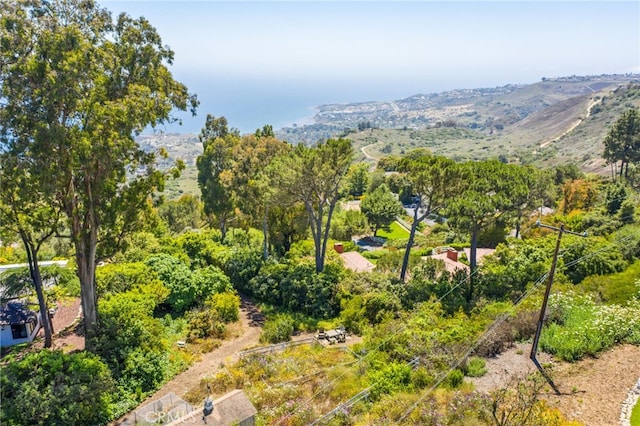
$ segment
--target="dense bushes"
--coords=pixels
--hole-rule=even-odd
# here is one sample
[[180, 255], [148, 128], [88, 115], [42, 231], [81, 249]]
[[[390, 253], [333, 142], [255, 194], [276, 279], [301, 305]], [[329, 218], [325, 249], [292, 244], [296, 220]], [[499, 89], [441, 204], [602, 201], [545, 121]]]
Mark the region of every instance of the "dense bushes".
[[228, 323], [238, 321], [239, 317], [240, 299], [235, 293], [229, 292], [225, 292], [223, 293], [217, 293], [212, 295], [205, 303], [205, 307], [216, 312], [222, 321]]
[[227, 262], [223, 267], [224, 271], [235, 288], [240, 291], [249, 294], [253, 293], [250, 282], [253, 277], [257, 276], [263, 264], [262, 251], [249, 248], [234, 248]]
[[274, 343], [289, 341], [294, 330], [294, 321], [291, 316], [284, 314], [278, 314], [265, 322], [260, 339], [261, 342]]
[[265, 265], [254, 278], [250, 280], [250, 293], [264, 302], [281, 307], [292, 312], [298, 312], [318, 318], [329, 318], [338, 314], [339, 302], [336, 297], [337, 286], [343, 274], [343, 269], [336, 264], [328, 263], [323, 273], [315, 274], [315, 264], [309, 261], [284, 261], [280, 263], [273, 263]]
[[147, 258], [145, 262], [157, 275], [160, 280], [170, 292], [166, 300], [166, 302], [174, 312], [181, 313], [193, 306], [196, 300], [196, 292], [195, 283], [192, 276], [192, 272], [186, 264], [177, 258], [173, 256], [165, 254], [159, 254]]
[[155, 272], [164, 285], [171, 291], [165, 301], [175, 313], [182, 313], [200, 303], [213, 294], [232, 290], [231, 282], [221, 269], [212, 265], [197, 269], [192, 272], [186, 264], [176, 257], [165, 254], [158, 254], [148, 258], [145, 262], [151, 270]]
[[369, 379], [372, 384], [370, 396], [374, 401], [379, 400], [382, 395], [400, 392], [409, 390], [411, 383], [411, 367], [407, 364], [395, 363], [387, 363], [379, 369], [372, 369], [369, 374]]
[[211, 337], [214, 338], [222, 338], [225, 330], [225, 325], [216, 311], [209, 309], [199, 309], [188, 312], [186, 316], [188, 324], [188, 330], [187, 341], [192, 342], [198, 339]]
[[146, 265], [140, 262], [133, 263], [124, 263], [108, 264], [96, 269], [96, 285], [98, 296], [101, 298], [107, 294], [113, 294], [128, 291], [135, 287], [146, 283], [149, 281], [152, 270]]
[[[152, 283], [127, 292], [115, 294], [104, 298], [99, 305], [99, 314], [101, 325], [99, 333], [92, 341], [93, 349], [108, 365], [119, 387], [124, 393], [140, 394], [154, 389], [164, 379], [167, 367], [166, 357], [167, 343], [162, 321], [153, 317], [154, 310], [164, 299], [169, 292], [156, 280]], [[145, 360], [150, 362], [140, 362]]]
[[0, 412], [0, 423], [8, 426], [31, 425], [93, 425], [106, 423], [110, 418], [110, 406], [114, 384], [109, 369], [99, 358], [86, 352], [65, 354], [61, 351], [43, 351], [29, 354], [21, 360], [14, 360], [4, 365], [0, 371], [0, 394], [2, 402]]

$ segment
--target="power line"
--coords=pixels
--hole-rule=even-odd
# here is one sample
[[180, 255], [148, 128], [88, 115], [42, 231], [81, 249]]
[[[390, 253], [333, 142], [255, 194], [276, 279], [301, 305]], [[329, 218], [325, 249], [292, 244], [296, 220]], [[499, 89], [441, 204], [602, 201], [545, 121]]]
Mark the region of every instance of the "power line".
[[[275, 424], [278, 425], [306, 406], [320, 394], [324, 392], [328, 387], [332, 385], [338, 380], [344, 376], [348, 372], [344, 372], [323, 386], [315, 393], [300, 405], [288, 413]], [[363, 361], [369, 357], [392, 339], [404, 331], [408, 328], [408, 324], [403, 323], [399, 329], [393, 332], [376, 347], [368, 351], [359, 361]], [[472, 275], [478, 273], [477, 269], [458, 283], [436, 301], [437, 303], [442, 302], [442, 300], [470, 279]], [[372, 386], [369, 387], [358, 393], [359, 394], [371, 388]], [[417, 311], [417, 307], [413, 309], [414, 313]]]
[[[462, 361], [467, 357], [488, 337], [493, 333], [498, 326], [502, 324], [515, 309], [525, 300], [535, 292], [538, 288], [549, 276], [549, 272], [546, 272], [536, 281], [530, 289], [521, 296], [507, 312], [494, 321], [487, 331], [481, 335], [473, 345], [465, 352], [463, 356], [459, 357], [455, 363], [451, 365], [449, 370], [441, 376], [439, 380], [431, 386], [428, 390], [424, 392], [424, 396], [421, 397], [408, 408], [396, 423], [401, 424], [420, 403], [423, 402], [427, 395], [435, 390], [449, 375], [452, 372], [461, 365]], [[598, 253], [609, 249], [608, 247], [604, 247], [594, 252], [577, 259], [574, 264], [581, 262]], [[619, 242], [623, 242], [632, 238], [632, 235], [628, 235]]]
[[[509, 317], [505, 314], [494, 321], [490, 327], [463, 356], [454, 365], [432, 388], [432, 390], [443, 382], [450, 372], [459, 366], [465, 358], [483, 342], [500, 325]], [[318, 396], [324, 392], [331, 386], [348, 373], [345, 371], [324, 385], [310, 397], [278, 420], [275, 424], [278, 425], [299, 411], [307, 406]], [[368, 351], [366, 355], [359, 359], [359, 362], [363, 361], [379, 350], [393, 338], [397, 336], [408, 328], [408, 324], [405, 321], [398, 329], [393, 332], [376, 347]], [[528, 297], [535, 292], [541, 283], [548, 278], [549, 273], [545, 273], [535, 282], [533, 286], [522, 295], [508, 312], [511, 313]], [[436, 303], [440, 303], [453, 292], [467, 282], [475, 274], [480, 270], [476, 270], [450, 288], [447, 292], [437, 299]], [[338, 405], [336, 408], [341, 407], [353, 400], [359, 400], [357, 397], [366, 393], [377, 384], [375, 383], [361, 391], [348, 400]], [[569, 264], [565, 265], [565, 268], [572, 266], [594, 255], [609, 248], [606, 247], [575, 260]], [[633, 236], [629, 235], [619, 241], [620, 244]], [[316, 425], [324, 416], [314, 422]], [[413, 313], [416, 313], [417, 308], [414, 308]]]

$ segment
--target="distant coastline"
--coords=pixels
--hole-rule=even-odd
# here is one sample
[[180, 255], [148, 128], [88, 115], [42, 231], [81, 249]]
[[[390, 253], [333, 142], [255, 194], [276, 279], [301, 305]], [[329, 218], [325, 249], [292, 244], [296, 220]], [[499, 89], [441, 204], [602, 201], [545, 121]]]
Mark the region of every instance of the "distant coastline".
[[300, 118], [287, 122], [277, 127], [277, 131], [288, 127], [299, 127], [307, 125], [315, 124], [315, 117], [319, 110], [317, 105], [313, 107], [307, 107], [308, 114]]

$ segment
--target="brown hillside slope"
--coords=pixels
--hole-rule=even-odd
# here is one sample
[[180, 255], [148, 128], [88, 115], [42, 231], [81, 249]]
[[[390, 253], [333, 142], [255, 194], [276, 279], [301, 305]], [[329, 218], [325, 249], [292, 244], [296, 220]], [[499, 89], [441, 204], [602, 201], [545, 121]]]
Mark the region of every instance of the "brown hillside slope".
[[[563, 415], [569, 419], [576, 420], [588, 426], [607, 426], [619, 424], [619, 418], [623, 402], [640, 376], [640, 347], [631, 345], [618, 345], [594, 358], [586, 358], [575, 363], [560, 362], [543, 353], [538, 354], [538, 358], [553, 375], [554, 382], [562, 394], [557, 396], [549, 387], [541, 397], [554, 407], [560, 410]], [[531, 344], [517, 344], [516, 346], [487, 361], [487, 374], [479, 378], [469, 379], [481, 393], [509, 386], [514, 380], [521, 379], [537, 369], [529, 358]]]

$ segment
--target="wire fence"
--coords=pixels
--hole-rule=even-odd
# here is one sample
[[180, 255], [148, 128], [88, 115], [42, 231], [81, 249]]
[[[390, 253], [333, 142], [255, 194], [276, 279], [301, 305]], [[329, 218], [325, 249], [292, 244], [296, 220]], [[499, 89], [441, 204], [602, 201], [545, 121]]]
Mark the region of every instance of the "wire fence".
[[259, 347], [244, 351], [239, 352], [239, 356], [241, 359], [248, 356], [257, 354], [266, 353], [270, 353], [283, 350], [290, 347], [306, 344], [313, 344], [311, 343], [320, 344], [315, 336], [306, 338], [294, 341], [284, 342], [267, 346]]

